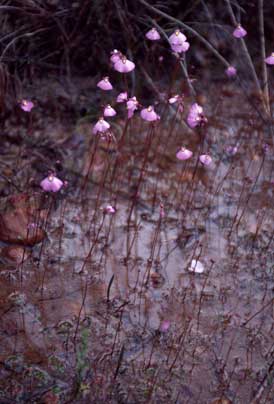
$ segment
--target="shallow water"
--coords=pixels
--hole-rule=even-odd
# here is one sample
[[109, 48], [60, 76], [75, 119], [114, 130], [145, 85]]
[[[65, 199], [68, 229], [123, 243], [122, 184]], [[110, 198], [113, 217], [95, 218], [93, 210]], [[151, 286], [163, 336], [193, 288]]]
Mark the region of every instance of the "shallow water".
[[[49, 237], [28, 251], [30, 257], [23, 263], [8, 265], [4, 259], [1, 265], [1, 343], [0, 374], [1, 402], [55, 402], [172, 403], [240, 403], [273, 403], [273, 278], [273, 143], [251, 107], [236, 89], [220, 83], [204, 101], [209, 124], [200, 131], [190, 131], [182, 121], [163, 111], [160, 122], [153, 131], [147, 165], [143, 165], [148, 143], [149, 124], [136, 119], [130, 122], [123, 145], [119, 146], [125, 122], [116, 120], [115, 133], [118, 142], [90, 141], [90, 125], [80, 120], [76, 123], [50, 120], [47, 126], [39, 121], [32, 137], [18, 145], [8, 137], [1, 150], [3, 164], [7, 173], [16, 166], [10, 177], [23, 191], [40, 192], [36, 185], [57, 160], [58, 176], [68, 180], [68, 185], [60, 194], [46, 197], [43, 204], [48, 220], [43, 224]], [[175, 154], [181, 145], [193, 150], [193, 158], [184, 163], [176, 159]], [[198, 155], [209, 152], [214, 161], [208, 168], [198, 163]], [[200, 261], [204, 267], [204, 273], [189, 272], [192, 259]], [[105, 214], [103, 208], [110, 203], [118, 209], [114, 215]], [[237, 145], [236, 155], [230, 155], [226, 148]], [[18, 129], [13, 125], [9, 136], [15, 136]], [[165, 217], [160, 216], [160, 202], [164, 207]], [[7, 186], [1, 179], [1, 191]], [[11, 186], [7, 193], [16, 192]], [[90, 160], [91, 168], [86, 182]]]

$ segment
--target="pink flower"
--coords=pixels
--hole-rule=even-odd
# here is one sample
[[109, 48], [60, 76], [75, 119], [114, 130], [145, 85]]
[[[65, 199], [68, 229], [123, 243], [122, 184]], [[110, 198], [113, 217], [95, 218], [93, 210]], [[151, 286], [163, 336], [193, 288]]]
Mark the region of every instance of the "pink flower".
[[262, 148], [264, 153], [269, 154], [271, 151], [270, 145], [266, 143], [264, 143]]
[[138, 102], [136, 98], [137, 97], [134, 97], [130, 98], [127, 102], [128, 117], [129, 119], [132, 118], [133, 115], [135, 110], [138, 108]]
[[233, 36], [236, 38], [242, 38], [246, 36], [247, 35], [247, 31], [239, 24], [238, 25], [234, 31], [233, 32]]
[[152, 41], [156, 41], [160, 39], [160, 35], [156, 28], [153, 28], [147, 32], [145, 36], [146, 36], [146, 38]]
[[199, 261], [194, 259], [191, 262], [191, 264], [188, 268], [188, 269], [190, 272], [199, 273], [203, 273], [204, 271], [204, 265]]
[[180, 96], [179, 95], [175, 95], [173, 96], [168, 100], [170, 104], [176, 103], [180, 98]]
[[237, 153], [238, 149], [238, 145], [233, 146], [231, 145], [227, 147], [226, 150], [227, 154], [231, 156], [235, 155]]
[[121, 59], [122, 55], [121, 52], [116, 49], [115, 49], [111, 52], [111, 56], [110, 59], [113, 64], [117, 62], [117, 61]]
[[176, 157], [180, 160], [186, 160], [192, 157], [193, 153], [193, 152], [189, 150], [184, 147], [180, 147], [182, 148], [176, 153]]
[[187, 118], [187, 122], [190, 127], [193, 128], [203, 123], [207, 122], [207, 120], [203, 114], [203, 108], [199, 105], [196, 103], [194, 103], [191, 107]]
[[163, 320], [160, 325], [160, 330], [163, 332], [167, 332], [170, 327], [170, 321], [168, 320]]
[[175, 45], [171, 45], [172, 50], [177, 53], [180, 53], [185, 52], [189, 49], [190, 45], [187, 41], [186, 41], [181, 44]]
[[104, 116], [107, 117], [111, 117], [116, 115], [116, 113], [115, 109], [112, 108], [111, 105], [107, 105], [104, 109]]
[[212, 159], [209, 155], [203, 154], [205, 155], [200, 155], [199, 159], [202, 164], [207, 166], [211, 164], [212, 163]]
[[180, 53], [185, 52], [189, 49], [190, 45], [187, 41], [187, 39], [185, 35], [181, 32], [178, 30], [176, 30], [169, 38], [169, 42], [173, 51], [177, 53]]
[[111, 206], [113, 205], [106, 205], [103, 210], [105, 214], [114, 214], [116, 211], [117, 210], [113, 207]]
[[171, 45], [176, 45], [181, 44], [181, 43], [186, 41], [187, 39], [185, 35], [179, 30], [178, 29], [169, 37], [169, 41]]
[[268, 56], [265, 60], [266, 63], [270, 65], [274, 65], [274, 52], [272, 52], [270, 56]]
[[40, 185], [44, 191], [49, 192], [57, 192], [62, 188], [63, 184], [63, 182], [55, 176], [53, 174], [49, 174], [45, 179], [41, 181]]
[[153, 106], [149, 106], [148, 108], [145, 108], [141, 110], [141, 116], [144, 120], [152, 122], [152, 121], [156, 121], [156, 120], [160, 119], [159, 115], [155, 112]]
[[183, 96], [177, 95], [175, 95], [168, 99], [169, 104], [173, 104], [177, 102], [179, 103], [178, 110], [178, 111], [182, 113], [184, 109], [183, 100]]
[[225, 72], [228, 78], [229, 77], [235, 77], [237, 74], [237, 69], [235, 67], [231, 66], [229, 66], [225, 71]]
[[122, 73], [126, 73], [130, 72], [135, 69], [135, 64], [127, 59], [125, 58], [127, 57], [122, 57], [121, 59], [117, 60], [114, 64], [114, 69], [119, 72]]
[[126, 101], [127, 101], [128, 94], [126, 93], [128, 92], [123, 92], [119, 94], [116, 99], [117, 103], [122, 103]]
[[109, 123], [107, 121], [106, 122], [102, 116], [97, 122], [94, 127], [93, 130], [93, 134], [99, 133], [103, 133], [107, 131], [110, 127]]
[[34, 103], [33, 105], [32, 101], [27, 100], [23, 99], [20, 103], [20, 108], [26, 112], [30, 112], [34, 106]]
[[102, 80], [97, 83], [97, 87], [98, 87], [103, 90], [106, 91], [112, 90], [113, 88], [113, 87], [110, 82], [108, 77], [104, 77]]

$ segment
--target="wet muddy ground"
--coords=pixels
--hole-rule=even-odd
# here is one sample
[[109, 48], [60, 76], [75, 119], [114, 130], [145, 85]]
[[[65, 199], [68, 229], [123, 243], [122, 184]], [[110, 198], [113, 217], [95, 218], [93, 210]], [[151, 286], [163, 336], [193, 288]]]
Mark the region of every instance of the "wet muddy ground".
[[[185, 123], [186, 112], [180, 113], [166, 103], [157, 105], [160, 121], [152, 125], [136, 116], [127, 123], [123, 106], [113, 124], [114, 139], [100, 139], [92, 134], [92, 123], [96, 122], [96, 108], [85, 91], [74, 101], [60, 88], [54, 102], [36, 89], [36, 104], [31, 117], [19, 111], [7, 121], [2, 131], [0, 194], [1, 210], [0, 235], [1, 240], [0, 289], [1, 310], [0, 345], [0, 403], [153, 403], [212, 404], [273, 403], [274, 353], [274, 301], [273, 200], [274, 194], [273, 143], [267, 127], [236, 85], [224, 81], [214, 83], [214, 88], [201, 99], [208, 121], [206, 127], [190, 130]], [[55, 170], [57, 176], [67, 183], [58, 194], [44, 193], [38, 186], [49, 170]], [[182, 145], [193, 151], [193, 157], [185, 162], [176, 159], [176, 153]], [[197, 158], [206, 152], [214, 159], [211, 165], [203, 166]], [[199, 262], [202, 271], [190, 270], [193, 259]], [[114, 214], [107, 213], [105, 207], [110, 204], [116, 209]], [[50, 84], [41, 83], [41, 88], [50, 90]], [[81, 116], [82, 105], [90, 105]], [[186, 97], [185, 111], [190, 107]]]

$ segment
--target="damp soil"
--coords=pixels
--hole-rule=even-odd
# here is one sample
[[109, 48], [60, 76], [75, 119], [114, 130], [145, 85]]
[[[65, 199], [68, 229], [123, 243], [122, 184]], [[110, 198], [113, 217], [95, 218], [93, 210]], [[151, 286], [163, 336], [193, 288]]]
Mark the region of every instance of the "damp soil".
[[[0, 403], [167, 403], [212, 404], [273, 403], [274, 395], [274, 323], [273, 178], [273, 142], [265, 125], [236, 85], [225, 82], [217, 82], [202, 101], [209, 123], [200, 130], [189, 130], [180, 114], [172, 113], [168, 104], [158, 106], [161, 118], [154, 128], [136, 116], [126, 125], [123, 106], [113, 124], [114, 139], [99, 139], [92, 135], [92, 126], [96, 121], [96, 103], [86, 83], [82, 83], [82, 90], [73, 97], [60, 84], [43, 82], [33, 90], [36, 102], [32, 118], [18, 110], [2, 127], [0, 154], [1, 175], [0, 182], [1, 207], [0, 298]], [[58, 194], [44, 194], [38, 185], [50, 170], [55, 170], [57, 176], [67, 183]], [[184, 162], [176, 160], [176, 152], [182, 145], [193, 151], [193, 158]], [[214, 162], [205, 167], [197, 161], [201, 153], [209, 153]], [[204, 270], [201, 274], [189, 270], [192, 260], [199, 260]], [[107, 214], [105, 208], [109, 203], [116, 208], [115, 214]], [[160, 203], [165, 211], [161, 216]]]

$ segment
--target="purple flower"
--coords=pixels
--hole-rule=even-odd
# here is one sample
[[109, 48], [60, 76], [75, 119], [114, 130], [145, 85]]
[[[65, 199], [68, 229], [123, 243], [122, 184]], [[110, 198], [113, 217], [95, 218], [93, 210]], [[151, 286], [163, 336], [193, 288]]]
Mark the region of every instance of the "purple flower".
[[168, 100], [170, 104], [176, 103], [180, 98], [180, 96], [179, 95], [175, 95], [173, 96]]
[[209, 155], [203, 154], [205, 155], [200, 155], [199, 159], [202, 164], [207, 166], [211, 164], [212, 163], [212, 159]]
[[186, 160], [192, 157], [193, 153], [193, 152], [189, 150], [184, 147], [180, 147], [182, 148], [176, 153], [176, 157], [180, 160]]
[[125, 58], [127, 57], [122, 57], [114, 63], [114, 69], [119, 72], [122, 73], [126, 73], [130, 72], [135, 69], [135, 64], [127, 59]]
[[266, 143], [264, 143], [262, 147], [264, 153], [269, 154], [271, 151], [270, 145]]
[[178, 107], [178, 111], [182, 113], [184, 109], [183, 100], [183, 96], [177, 95], [175, 95], [168, 99], [169, 104], [173, 104], [177, 102], [179, 103]]
[[127, 101], [128, 94], [126, 93], [128, 92], [123, 92], [119, 94], [116, 99], [117, 103], [122, 103], [126, 101]]
[[185, 35], [179, 30], [178, 29], [169, 37], [169, 41], [171, 45], [176, 45], [186, 41], [187, 39]]
[[156, 28], [153, 28], [151, 29], [147, 32], [145, 36], [146, 36], [146, 38], [152, 41], [156, 41], [160, 39], [160, 35]]
[[237, 74], [237, 69], [235, 67], [231, 66], [229, 66], [225, 71], [225, 72], [228, 78], [229, 77], [235, 77]]
[[199, 261], [194, 259], [191, 261], [191, 265], [188, 268], [189, 271], [196, 273], [203, 273], [204, 271], [204, 265]]
[[103, 133], [107, 131], [110, 127], [109, 123], [107, 121], [106, 122], [102, 116], [97, 122], [94, 127], [93, 130], [93, 134], [99, 133]]
[[247, 31], [239, 24], [238, 25], [234, 31], [233, 32], [233, 36], [236, 38], [242, 38], [246, 36], [247, 35]]
[[62, 187], [64, 185], [63, 182], [52, 174], [49, 174], [45, 179], [41, 181], [40, 185], [44, 191], [49, 192], [58, 192]]
[[169, 42], [173, 51], [177, 53], [180, 53], [185, 52], [189, 49], [190, 45], [187, 41], [187, 39], [185, 35], [181, 32], [178, 30], [176, 30], [169, 38]]
[[33, 105], [32, 101], [27, 100], [23, 99], [20, 103], [20, 108], [26, 112], [30, 112], [34, 106], [34, 103]]
[[150, 106], [147, 108], [142, 109], [140, 114], [141, 114], [142, 119], [146, 120], [147, 121], [151, 121], [149, 122], [155, 121], [159, 119], [160, 119], [159, 115], [155, 112], [153, 106]]
[[109, 204], [110, 205], [106, 205], [103, 210], [105, 214], [114, 214], [116, 211], [116, 209]]
[[107, 105], [104, 109], [104, 116], [107, 117], [112, 117], [116, 115], [116, 113], [115, 109], [112, 108], [111, 105]]
[[130, 98], [127, 102], [128, 117], [129, 119], [132, 118], [133, 115], [135, 110], [138, 108], [138, 102], [136, 98], [137, 97], [134, 97]]
[[97, 83], [97, 87], [98, 87], [103, 90], [106, 91], [112, 90], [113, 88], [113, 87], [110, 82], [109, 79], [109, 77], [104, 77], [102, 80]]
[[117, 62], [117, 61], [121, 59], [122, 55], [121, 52], [116, 49], [115, 49], [111, 52], [111, 56], [110, 59], [113, 64]]
[[268, 56], [265, 60], [266, 63], [270, 65], [274, 65], [274, 52], [272, 52], [270, 56]]
[[170, 327], [170, 321], [168, 320], [163, 320], [160, 325], [160, 330], [163, 332], [167, 332]]
[[237, 153], [238, 149], [238, 145], [233, 146], [231, 145], [229, 146], [227, 146], [226, 151], [227, 154], [231, 156], [235, 155]]
[[187, 122], [188, 124], [191, 128], [195, 128], [197, 126], [202, 124], [203, 123], [207, 122], [207, 120], [203, 114], [203, 108], [199, 105], [196, 103], [194, 103], [191, 107], [187, 118]]
[[181, 44], [175, 45], [171, 45], [172, 50], [177, 53], [180, 53], [185, 52], [189, 49], [190, 45], [187, 41], [186, 41]]

